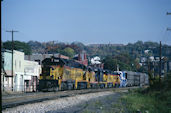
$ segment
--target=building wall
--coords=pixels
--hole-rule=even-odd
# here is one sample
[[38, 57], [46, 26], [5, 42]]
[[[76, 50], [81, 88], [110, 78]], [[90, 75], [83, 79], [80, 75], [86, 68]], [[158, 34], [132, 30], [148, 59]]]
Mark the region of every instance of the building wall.
[[[25, 55], [25, 60], [36, 61], [40, 61], [40, 65], [44, 59], [46, 58], [50, 58], [50, 57], [54, 55], [52, 54], [34, 54], [32, 55]], [[55, 57], [58, 57], [60, 55], [58, 54], [54, 54]]]
[[3, 58], [4, 63], [1, 68], [2, 72], [1, 70], [1, 75], [3, 82], [1, 83], [4, 83], [0, 86], [2, 86], [2, 90], [5, 91], [11, 91], [12, 89], [12, 75], [11, 77], [12, 73], [11, 75], [12, 65], [12, 52], [8, 50], [6, 50], [2, 52]]
[[24, 91], [24, 80], [23, 82], [24, 74], [22, 73], [17, 73], [14, 77], [13, 82], [14, 80], [14, 91]]
[[39, 62], [25, 60], [24, 68], [24, 72], [29, 75], [38, 76], [39, 76], [39, 75], [41, 71], [41, 66], [37, 63]]
[[20, 73], [22, 73], [23, 75], [24, 71], [24, 53], [23, 52], [15, 51], [14, 52], [14, 56], [13, 65], [14, 63], [13, 67], [15, 71], [15, 74]]
[[5, 90], [8, 91], [6, 90], [12, 91], [12, 87], [14, 91], [21, 91], [21, 88], [23, 84], [22, 80], [24, 75], [24, 64], [23, 66], [24, 60], [24, 54], [23, 52], [15, 51], [14, 49], [13, 60], [13, 76], [12, 73], [12, 51], [8, 50], [4, 50], [6, 51], [3, 51], [4, 65], [3, 64], [4, 70], [1, 66], [1, 68], [4, 72], [3, 73], [3, 82], [4, 92]]
[[3, 51], [4, 59], [4, 68], [5, 70], [7, 75], [11, 75], [12, 63], [12, 56], [11, 51], [5, 51], [4, 53]]
[[25, 88], [24, 86], [25, 89], [24, 90], [29, 92], [34, 91], [36, 91], [36, 87], [37, 89], [39, 75], [41, 74], [41, 67], [38, 63], [38, 62], [31, 61], [25, 60], [24, 69], [25, 75], [24, 76], [24, 80]]
[[[38, 79], [41, 72], [41, 66], [36, 62], [32, 61], [24, 60], [24, 53], [19, 51], [15, 51], [14, 49], [13, 66], [14, 71], [13, 74], [13, 78], [12, 75], [11, 71], [12, 69], [12, 52], [9, 50], [5, 50], [3, 53], [4, 62], [4, 66], [3, 66], [5, 71], [4, 72], [2, 71], [1, 74], [1, 76], [3, 81], [2, 83], [4, 84], [1, 84], [3, 91], [8, 91], [6, 90], [12, 91], [12, 83], [13, 85], [13, 91], [25, 91], [25, 85], [27, 81], [29, 82], [29, 86], [31, 86], [34, 91], [36, 88], [37, 87], [33, 87], [37, 85]], [[2, 66], [1, 69], [1, 70], [3, 70]]]
[[23, 91], [24, 83], [23, 79], [24, 77], [24, 53], [19, 51], [14, 50], [14, 58], [13, 63], [14, 75], [15, 73], [13, 81], [14, 83], [14, 91]]

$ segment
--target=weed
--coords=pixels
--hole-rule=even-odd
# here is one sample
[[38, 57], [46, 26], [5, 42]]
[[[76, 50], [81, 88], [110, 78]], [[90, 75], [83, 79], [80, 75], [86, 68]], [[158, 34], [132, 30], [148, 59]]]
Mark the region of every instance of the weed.
[[162, 101], [156, 98], [156, 94], [157, 95], [161, 94], [157, 91], [155, 92], [150, 92], [150, 94], [141, 94], [140, 92], [136, 92], [136, 91], [123, 96], [121, 100], [125, 102], [126, 104], [126, 108], [127, 108], [129, 112], [135, 112], [140, 111], [144, 113], [148, 112], [153, 113], [161, 113], [159, 112], [165, 113], [169, 112], [168, 109], [167, 107], [166, 109], [166, 104], [164, 104], [168, 102], [166, 101], [168, 100]]
[[101, 101], [98, 100], [94, 103], [96, 107], [102, 106], [102, 105]]
[[96, 113], [92, 111], [91, 111], [87, 109], [86, 109], [81, 113]]

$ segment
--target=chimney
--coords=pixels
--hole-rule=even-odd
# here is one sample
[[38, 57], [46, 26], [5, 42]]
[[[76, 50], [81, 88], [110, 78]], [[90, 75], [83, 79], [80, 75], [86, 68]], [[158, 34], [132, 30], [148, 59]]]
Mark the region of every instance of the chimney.
[[81, 61], [81, 54], [79, 52], [78, 57], [78, 61]]
[[86, 53], [84, 53], [84, 60], [88, 59], [86, 57]]

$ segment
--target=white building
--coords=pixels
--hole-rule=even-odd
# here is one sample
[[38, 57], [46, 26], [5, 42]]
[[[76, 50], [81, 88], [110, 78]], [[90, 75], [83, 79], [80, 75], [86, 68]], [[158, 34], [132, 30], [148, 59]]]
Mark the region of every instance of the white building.
[[36, 91], [36, 90], [38, 83], [38, 79], [41, 72], [41, 67], [38, 63], [38, 62], [31, 61], [25, 60], [24, 69], [24, 74], [25, 72], [24, 77], [24, 86], [25, 84], [24, 90], [27, 91]]
[[2, 56], [2, 60], [1, 64], [2, 62], [1, 67], [1, 87], [4, 92], [5, 90], [8, 91], [12, 91], [12, 71], [11, 73], [12, 67], [12, 62], [11, 62], [12, 60], [12, 56], [11, 51], [7, 50], [2, 50], [1, 52]]
[[[24, 60], [24, 53], [19, 51], [14, 50], [13, 57], [13, 76], [12, 73], [12, 52], [9, 50], [3, 50], [2, 53], [3, 58], [3, 62], [1, 68], [1, 74], [2, 82], [1, 86], [3, 91], [35, 91], [38, 82], [38, 78], [40, 74], [41, 70], [41, 67], [37, 62]], [[27, 89], [31, 87], [33, 89]]]
[[101, 61], [100, 57], [96, 56], [95, 57], [91, 59], [91, 64], [101, 64], [101, 62], [99, 61]]
[[14, 76], [13, 83], [14, 81], [13, 85], [14, 83], [14, 91], [23, 91], [24, 81], [23, 83], [24, 73], [24, 61], [25, 63], [24, 58], [24, 53], [19, 51], [15, 51], [14, 49], [14, 58], [13, 62]]
[[3, 59], [3, 63], [1, 69], [2, 70], [1, 75], [3, 79], [3, 83], [2, 85], [3, 91], [20, 91], [23, 84], [23, 80], [24, 70], [24, 54], [23, 52], [15, 51], [14, 49], [13, 54], [13, 76], [12, 73], [12, 51], [8, 50], [4, 50], [2, 51]]

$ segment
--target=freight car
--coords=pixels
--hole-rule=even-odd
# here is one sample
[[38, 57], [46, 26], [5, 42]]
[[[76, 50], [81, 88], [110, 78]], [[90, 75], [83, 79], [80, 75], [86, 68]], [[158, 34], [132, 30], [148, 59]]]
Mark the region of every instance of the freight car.
[[133, 86], [139, 86], [148, 85], [148, 75], [144, 73], [137, 72], [127, 71], [123, 71], [122, 73], [124, 74], [127, 82], [126, 81], [126, 86], [130, 87]]

